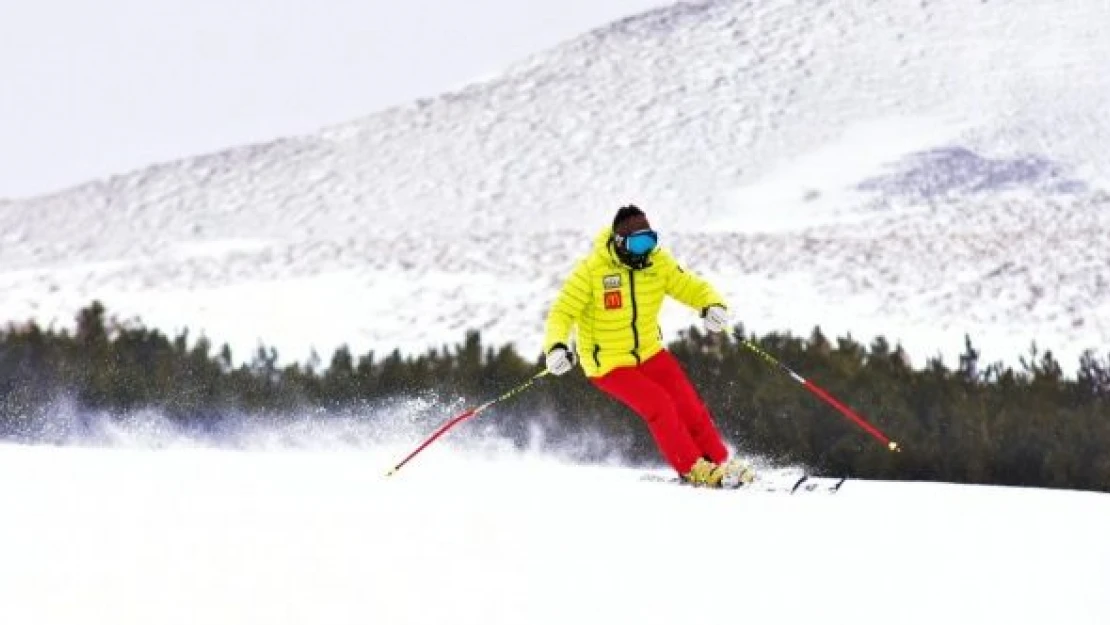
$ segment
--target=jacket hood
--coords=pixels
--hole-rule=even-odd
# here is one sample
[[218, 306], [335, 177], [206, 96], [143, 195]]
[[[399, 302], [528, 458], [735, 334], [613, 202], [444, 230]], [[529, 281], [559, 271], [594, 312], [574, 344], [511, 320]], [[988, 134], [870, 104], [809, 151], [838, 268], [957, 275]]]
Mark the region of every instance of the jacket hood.
[[614, 231], [610, 225], [604, 228], [594, 237], [593, 248], [595, 252], [608, 253], [612, 251], [609, 247], [609, 242]]

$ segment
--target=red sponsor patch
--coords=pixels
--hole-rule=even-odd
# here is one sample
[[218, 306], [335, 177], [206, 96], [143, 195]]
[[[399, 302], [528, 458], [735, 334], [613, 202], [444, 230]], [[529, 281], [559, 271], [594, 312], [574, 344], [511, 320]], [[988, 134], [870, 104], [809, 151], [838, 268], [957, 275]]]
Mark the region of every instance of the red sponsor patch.
[[622, 293], [618, 289], [613, 291], [604, 291], [604, 305], [606, 310], [619, 309], [622, 307]]

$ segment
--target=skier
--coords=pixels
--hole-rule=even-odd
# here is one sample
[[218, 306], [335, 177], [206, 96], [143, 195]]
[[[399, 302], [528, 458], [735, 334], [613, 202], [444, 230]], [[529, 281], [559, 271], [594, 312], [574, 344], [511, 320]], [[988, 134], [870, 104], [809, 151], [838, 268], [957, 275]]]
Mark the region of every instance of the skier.
[[[670, 253], [658, 246], [658, 237], [641, 208], [631, 205], [619, 208], [611, 224], [596, 237], [591, 252], [579, 261], [562, 287], [547, 316], [544, 343], [545, 365], [552, 374], [563, 375], [580, 363], [590, 382], [637, 413], [645, 422], [661, 454], [685, 481], [700, 486], [734, 486], [752, 481], [754, 474], [750, 466], [736, 459], [731, 459], [709, 412], [675, 357], [664, 348], [657, 319], [665, 296], [669, 296], [699, 311], [709, 332], [725, 331], [730, 319], [722, 298], [708, 282], [681, 267]], [[574, 351], [567, 345], [573, 329], [578, 333]]]

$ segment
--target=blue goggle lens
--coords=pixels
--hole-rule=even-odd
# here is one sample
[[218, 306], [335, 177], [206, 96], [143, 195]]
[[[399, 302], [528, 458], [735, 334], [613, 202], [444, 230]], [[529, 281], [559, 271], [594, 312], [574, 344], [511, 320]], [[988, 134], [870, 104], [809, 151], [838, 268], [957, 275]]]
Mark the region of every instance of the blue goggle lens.
[[625, 239], [625, 249], [630, 253], [636, 255], [644, 255], [650, 253], [657, 245], [658, 238], [656, 233], [651, 230], [643, 230], [629, 234]]

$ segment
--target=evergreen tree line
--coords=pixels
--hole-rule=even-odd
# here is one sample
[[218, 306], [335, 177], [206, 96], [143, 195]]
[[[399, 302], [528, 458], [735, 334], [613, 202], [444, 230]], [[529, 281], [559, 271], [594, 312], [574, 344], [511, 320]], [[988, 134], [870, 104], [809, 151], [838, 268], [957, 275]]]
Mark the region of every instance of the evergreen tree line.
[[[808, 338], [776, 333], [748, 339], [835, 395], [901, 444], [903, 452], [894, 454], [777, 369], [748, 352], [732, 336], [703, 334], [693, 327], [669, 345], [703, 395], [724, 435], [744, 451], [784, 464], [800, 463], [826, 474], [865, 478], [1037, 486], [1110, 491], [1110, 355], [1083, 354], [1076, 375], [1067, 377], [1051, 352], [1030, 352], [1016, 367], [982, 363], [970, 339], [954, 369], [935, 358], [914, 369], [903, 350], [879, 337], [866, 346], [848, 337], [830, 340], [816, 328]], [[359, 356], [338, 348], [324, 367], [318, 360], [279, 366], [275, 349], [260, 347], [249, 362], [235, 366], [227, 344], [217, 348], [204, 337], [190, 340], [187, 331], [173, 337], [137, 324], [108, 319], [104, 306], [96, 302], [79, 312], [74, 330], [53, 330], [29, 323], [0, 330], [0, 439], [40, 441], [49, 427], [51, 406], [62, 398], [79, 410], [122, 416], [140, 410], [155, 410], [186, 428], [213, 428], [230, 419], [282, 419], [294, 414], [349, 415], [375, 419], [375, 402], [434, 391], [438, 396], [462, 398], [468, 407], [486, 401], [526, 381], [542, 368], [542, 357], [524, 358], [512, 348], [484, 346], [478, 332], [467, 333], [462, 343], [416, 355], [366, 353]], [[482, 421], [523, 446], [539, 428], [550, 445], [564, 447], [589, 440], [596, 444], [582, 448], [586, 460], [617, 451], [633, 462], [659, 463], [659, 454], [640, 420], [577, 373], [543, 378], [527, 391], [481, 414]]]

